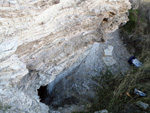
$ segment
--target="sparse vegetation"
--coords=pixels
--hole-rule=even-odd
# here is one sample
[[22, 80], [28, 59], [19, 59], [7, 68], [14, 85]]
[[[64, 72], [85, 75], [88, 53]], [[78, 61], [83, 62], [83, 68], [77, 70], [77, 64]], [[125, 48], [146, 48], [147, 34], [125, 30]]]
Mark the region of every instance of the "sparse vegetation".
[[117, 100], [116, 102], [115, 98], [116, 99], [114, 96], [114, 92], [116, 88], [117, 88], [121, 81], [123, 77], [119, 76], [114, 76], [111, 72], [107, 71], [105, 72], [107, 73], [103, 74], [103, 76], [97, 81], [101, 84], [99, 88], [98, 86], [96, 90], [97, 92], [97, 97], [94, 102], [94, 104], [93, 102], [90, 109], [90, 113], [93, 113], [94, 111], [103, 110], [101, 109], [106, 109], [110, 111], [111, 110], [112, 112], [113, 108], [115, 111], [114, 106], [117, 110], [118, 109], [121, 107], [119, 103], [122, 101], [123, 103], [124, 99]]
[[136, 24], [138, 20], [138, 11], [139, 13], [138, 9], [134, 9], [136, 10], [129, 10], [129, 15], [130, 13], [129, 18], [129, 22], [124, 26], [124, 30], [130, 33], [133, 32], [136, 26]]
[[[130, 53], [136, 56], [139, 60], [143, 62], [143, 67], [138, 68], [132, 67], [131, 72], [128, 73], [124, 76], [113, 75], [109, 72], [106, 72], [98, 82], [103, 85], [101, 86], [96, 89], [97, 93], [97, 97], [90, 107], [88, 107], [89, 111], [89, 112], [86, 113], [94, 113], [94, 111], [96, 111], [106, 109], [111, 112], [114, 113], [127, 113], [126, 108], [126, 106], [130, 107], [129, 106], [140, 100], [149, 104], [150, 104], [150, 29], [149, 31], [150, 25], [150, 2], [146, 1], [146, 3], [144, 3], [144, 0], [140, 5], [139, 9], [135, 10], [130, 10], [129, 21], [126, 25], [120, 28], [121, 32], [123, 38], [122, 39]], [[133, 88], [136, 88], [146, 93], [148, 97], [140, 97], [133, 93]], [[150, 112], [149, 110], [146, 112]], [[140, 111], [141, 113], [144, 111]]]

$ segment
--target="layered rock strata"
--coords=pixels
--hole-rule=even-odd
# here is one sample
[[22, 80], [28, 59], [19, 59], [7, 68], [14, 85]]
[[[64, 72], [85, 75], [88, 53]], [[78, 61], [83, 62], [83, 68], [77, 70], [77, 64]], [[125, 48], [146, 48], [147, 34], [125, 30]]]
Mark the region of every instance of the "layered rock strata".
[[[91, 44], [105, 42], [108, 38], [106, 34], [114, 31], [118, 29], [119, 25], [126, 23], [128, 20], [127, 15], [130, 8], [130, 4], [128, 0], [28, 0], [24, 1], [20, 0], [4, 0], [0, 2], [0, 12], [1, 10], [0, 19], [0, 86], [0, 102], [7, 105], [12, 107], [6, 112], [15, 113], [20, 111], [26, 113], [47, 113], [49, 108], [45, 104], [40, 103], [39, 98], [37, 94], [37, 89], [42, 85], [46, 85], [54, 81], [60, 73], [71, 67], [73, 68], [79, 65], [82, 61], [88, 54], [87, 50], [91, 48]], [[114, 61], [111, 65], [112, 65], [116, 62]], [[106, 65], [110, 65], [107, 62]]]

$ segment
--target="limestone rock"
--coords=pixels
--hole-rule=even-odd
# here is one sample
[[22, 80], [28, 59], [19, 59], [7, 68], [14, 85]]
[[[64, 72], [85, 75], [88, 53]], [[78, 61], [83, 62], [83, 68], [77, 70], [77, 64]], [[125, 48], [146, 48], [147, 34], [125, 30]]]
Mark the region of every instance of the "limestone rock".
[[111, 66], [115, 64], [116, 62], [113, 57], [103, 57], [103, 60], [107, 66]]
[[107, 49], [104, 50], [105, 55], [108, 56], [112, 56], [113, 46], [109, 45]]
[[[0, 12], [1, 10], [0, 19], [0, 97], [0, 101], [11, 106], [14, 108], [7, 112], [16, 113], [15, 109], [19, 108], [20, 112], [33, 113], [47, 113], [49, 108], [44, 104], [39, 102], [39, 98], [37, 94], [37, 89], [42, 85], [46, 85], [54, 82], [57, 77], [58, 82], [59, 80], [58, 74], [63, 76], [64, 70], [69, 69], [65, 72], [67, 73], [77, 67], [82, 63], [83, 66], [88, 67], [89, 65], [94, 66], [98, 66], [98, 64], [87, 64], [91, 61], [95, 61], [92, 57], [92, 55], [86, 56], [94, 50], [96, 51], [96, 47], [100, 46], [100, 42], [106, 41], [108, 38], [106, 35], [107, 33], [115, 31], [121, 23], [126, 23], [128, 20], [127, 15], [128, 9], [132, 8], [128, 0], [4, 0], [0, 2]], [[88, 57], [87, 62], [84, 64], [81, 62]], [[88, 89], [87, 85], [83, 83], [83, 86]], [[98, 54], [95, 58], [99, 58]]]
[[113, 55], [113, 46], [109, 45], [108, 44], [108, 48], [104, 49], [104, 54], [106, 55], [102, 58], [105, 63], [107, 66], [111, 66], [115, 64], [116, 62], [112, 55]]
[[[94, 43], [89, 50], [88, 49], [85, 53], [81, 54], [81, 56], [76, 64], [60, 73], [55, 80], [48, 85], [48, 89], [50, 90], [50, 96], [51, 100], [49, 104], [52, 106], [59, 106], [71, 103], [73, 104], [82, 103], [87, 103], [87, 101], [92, 100], [96, 96], [94, 92], [94, 87], [95, 87], [99, 84], [91, 78], [95, 77], [101, 77], [100, 73], [108, 69], [109, 70], [115, 75], [127, 72], [129, 68], [128, 59], [129, 55], [126, 49], [120, 41], [118, 32], [116, 30], [116, 32], [109, 35], [109, 36], [114, 37], [111, 39], [107, 41], [109, 42], [105, 43]], [[111, 44], [114, 48], [113, 53], [111, 57], [115, 60], [116, 63], [112, 65], [107, 66], [107, 63], [102, 60], [104, 59], [102, 59], [105, 55], [104, 50]]]

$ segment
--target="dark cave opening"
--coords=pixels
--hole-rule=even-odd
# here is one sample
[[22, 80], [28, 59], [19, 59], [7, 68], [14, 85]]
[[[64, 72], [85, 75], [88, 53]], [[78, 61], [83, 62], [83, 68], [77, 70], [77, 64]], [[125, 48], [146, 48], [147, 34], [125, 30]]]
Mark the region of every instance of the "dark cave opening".
[[48, 92], [47, 87], [48, 85], [44, 86], [41, 86], [38, 90], [37, 88], [38, 94], [38, 95], [40, 98], [40, 102], [45, 103], [46, 100], [48, 96]]
[[[52, 91], [49, 95], [48, 89], [48, 85], [44, 86], [41, 86], [38, 90], [37, 88], [38, 94], [40, 101], [41, 102], [49, 106], [51, 106], [55, 108], [62, 107], [65, 105], [77, 104], [78, 102], [78, 100], [73, 96], [69, 96], [68, 98], [63, 90], [64, 94], [62, 94], [56, 93], [56, 89]], [[59, 98], [59, 96], [61, 97], [63, 98]]]

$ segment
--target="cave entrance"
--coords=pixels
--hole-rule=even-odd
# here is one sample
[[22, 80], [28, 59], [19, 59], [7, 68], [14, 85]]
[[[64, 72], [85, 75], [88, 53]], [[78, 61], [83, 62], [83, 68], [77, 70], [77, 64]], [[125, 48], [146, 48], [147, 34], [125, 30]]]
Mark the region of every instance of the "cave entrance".
[[45, 103], [46, 103], [47, 98], [48, 96], [48, 92], [47, 87], [48, 85], [44, 86], [41, 86], [38, 90], [37, 88], [38, 94], [38, 95], [40, 98], [40, 102]]

